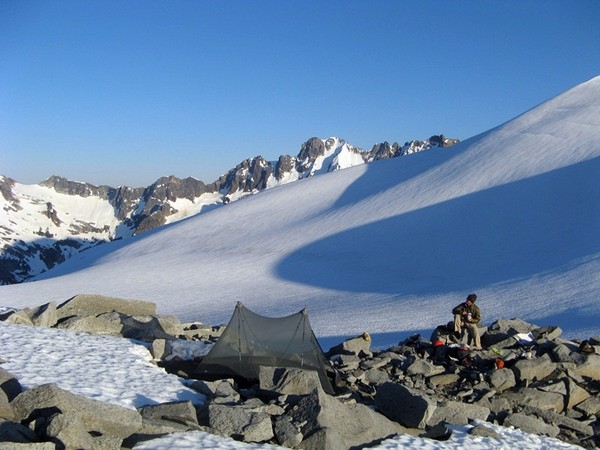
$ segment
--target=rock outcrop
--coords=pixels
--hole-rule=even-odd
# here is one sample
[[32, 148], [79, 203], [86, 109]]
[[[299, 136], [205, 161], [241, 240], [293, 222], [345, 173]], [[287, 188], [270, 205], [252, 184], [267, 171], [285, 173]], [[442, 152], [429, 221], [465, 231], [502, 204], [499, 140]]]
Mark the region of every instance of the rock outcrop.
[[[158, 365], [179, 376], [190, 379], [189, 385], [208, 398], [203, 405], [181, 402], [147, 406], [132, 410], [102, 403], [67, 392], [52, 384], [44, 384], [25, 391], [14, 376], [0, 369], [0, 440], [15, 443], [55, 444], [62, 448], [130, 448], [138, 442], [174, 432], [201, 430], [247, 442], [267, 442], [291, 448], [318, 449], [343, 449], [368, 447], [398, 433], [408, 433], [434, 439], [447, 439], [452, 431], [446, 424], [465, 425], [482, 421], [518, 428], [529, 433], [549, 436], [590, 448], [600, 446], [600, 376], [600, 338], [591, 338], [586, 342], [563, 339], [558, 327], [540, 327], [516, 319], [496, 321], [482, 336], [483, 350], [468, 350], [440, 325], [432, 334], [432, 340], [416, 335], [385, 350], [372, 350], [370, 336], [365, 333], [332, 348], [327, 354], [335, 371], [336, 396], [326, 395], [314, 373], [298, 369], [262, 367], [259, 382], [240, 384], [238, 379], [192, 380], [198, 360], [182, 358], [177, 350], [186, 343], [217, 341], [222, 330], [198, 323], [182, 324], [175, 319], [157, 316], [153, 304], [81, 294], [57, 306], [51, 303], [39, 307], [5, 314], [5, 322], [62, 328], [66, 323], [78, 323], [78, 330], [129, 337], [133, 329], [137, 338], [148, 342]], [[476, 435], [493, 437], [493, 431], [480, 425], [470, 430]]]

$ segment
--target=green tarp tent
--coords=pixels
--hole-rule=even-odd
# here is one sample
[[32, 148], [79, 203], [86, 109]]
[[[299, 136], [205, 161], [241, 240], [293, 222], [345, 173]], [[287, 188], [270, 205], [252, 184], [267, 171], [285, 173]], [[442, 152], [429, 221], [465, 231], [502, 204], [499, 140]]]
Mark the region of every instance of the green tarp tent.
[[334, 394], [333, 388], [327, 374], [328, 370], [333, 371], [318, 342], [310, 325], [306, 309], [289, 316], [278, 318], [272, 318], [259, 315], [246, 308], [242, 303], [238, 302], [234, 312], [223, 334], [198, 366], [194, 374], [200, 377], [236, 376], [251, 380], [259, 380], [259, 366], [299, 368], [316, 371], [325, 392]]

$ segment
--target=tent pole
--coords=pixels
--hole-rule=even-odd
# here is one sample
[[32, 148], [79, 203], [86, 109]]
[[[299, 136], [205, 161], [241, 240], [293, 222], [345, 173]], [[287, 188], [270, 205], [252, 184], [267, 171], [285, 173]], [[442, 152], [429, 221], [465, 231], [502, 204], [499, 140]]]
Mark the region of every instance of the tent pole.
[[238, 360], [241, 364], [241, 306], [240, 308], [241, 303], [239, 301], [236, 307], [237, 307], [239, 311], [238, 318]]
[[303, 329], [302, 343], [301, 360], [301, 367], [303, 367], [304, 351], [305, 347], [306, 327], [306, 319], [307, 315], [306, 312], [306, 308], [304, 308], [303, 311], [302, 329]]

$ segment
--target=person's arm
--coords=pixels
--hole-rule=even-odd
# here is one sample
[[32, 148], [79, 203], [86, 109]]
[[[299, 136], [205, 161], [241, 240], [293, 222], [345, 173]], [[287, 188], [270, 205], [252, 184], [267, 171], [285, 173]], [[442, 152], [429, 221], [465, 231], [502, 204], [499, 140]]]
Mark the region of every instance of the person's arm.
[[481, 316], [479, 308], [477, 306], [473, 305], [473, 306], [471, 309], [471, 318], [470, 322], [475, 324], [479, 322], [481, 318]]
[[453, 307], [452, 313], [456, 315], [457, 314], [461, 315], [465, 313], [465, 309], [464, 304], [459, 304], [459, 305], [454, 308]]

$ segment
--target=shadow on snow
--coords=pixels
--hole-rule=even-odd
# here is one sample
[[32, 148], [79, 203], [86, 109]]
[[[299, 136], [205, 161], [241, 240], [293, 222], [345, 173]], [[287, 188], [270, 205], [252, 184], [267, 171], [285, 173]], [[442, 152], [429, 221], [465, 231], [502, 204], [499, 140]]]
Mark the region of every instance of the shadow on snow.
[[305, 246], [281, 260], [275, 270], [279, 277], [295, 282], [340, 291], [416, 294], [431, 294], [462, 290], [464, 286], [491, 284], [514, 279], [524, 279], [536, 274], [552, 271], [575, 260], [600, 252], [600, 209], [598, 205], [600, 190], [597, 176], [600, 171], [600, 157], [587, 161], [455, 199], [335, 234]]

